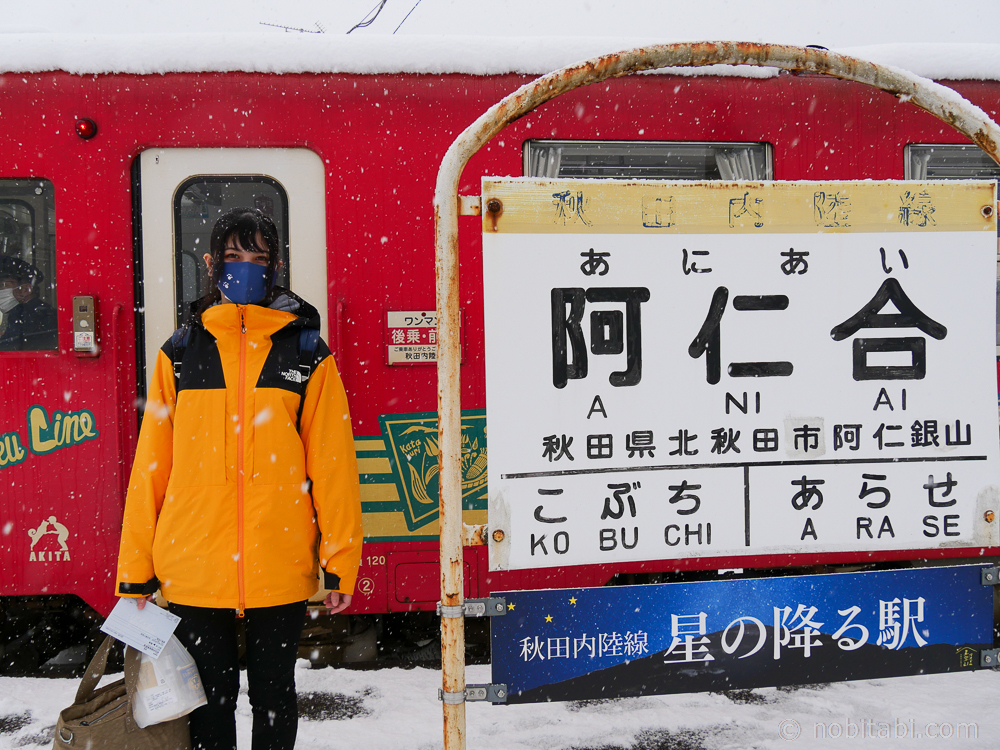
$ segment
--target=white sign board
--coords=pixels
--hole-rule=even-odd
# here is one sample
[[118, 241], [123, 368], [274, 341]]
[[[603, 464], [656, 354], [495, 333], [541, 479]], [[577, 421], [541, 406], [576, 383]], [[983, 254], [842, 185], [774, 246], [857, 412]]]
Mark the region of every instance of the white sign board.
[[437, 313], [433, 310], [429, 311], [387, 311], [386, 316], [386, 364], [393, 365], [437, 364]]
[[844, 552], [836, 559], [878, 559], [878, 551], [998, 546], [998, 431], [995, 353], [997, 223], [994, 183], [645, 183], [484, 179], [483, 204], [498, 198], [504, 208], [483, 221], [491, 569], [507, 569], [704, 557], [721, 558]]

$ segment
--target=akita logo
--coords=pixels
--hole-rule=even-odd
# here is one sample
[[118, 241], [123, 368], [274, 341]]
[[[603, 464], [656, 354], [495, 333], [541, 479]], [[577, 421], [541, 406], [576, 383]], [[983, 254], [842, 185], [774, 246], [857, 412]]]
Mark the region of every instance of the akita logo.
[[280, 373], [282, 377], [288, 381], [298, 383], [302, 383], [302, 373], [298, 370], [289, 370]]
[[69, 529], [57, 521], [55, 516], [50, 516], [35, 529], [29, 529], [27, 533], [32, 540], [29, 561], [47, 562], [52, 561], [70, 561], [70, 553], [66, 541], [69, 536]]

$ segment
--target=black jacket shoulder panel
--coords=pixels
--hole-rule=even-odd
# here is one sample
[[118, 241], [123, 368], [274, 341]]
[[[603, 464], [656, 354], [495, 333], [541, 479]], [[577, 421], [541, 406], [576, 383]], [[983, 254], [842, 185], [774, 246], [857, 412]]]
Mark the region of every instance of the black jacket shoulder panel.
[[162, 345], [160, 349], [167, 357], [171, 362], [174, 360], [174, 350], [173, 337], [170, 338]]
[[323, 360], [332, 355], [332, 353], [327, 344], [322, 338], [320, 338], [317, 345], [313, 359], [312, 365], [312, 369], [315, 370]]
[[180, 365], [180, 376], [176, 385], [177, 392], [187, 389], [226, 389], [225, 377], [215, 338], [200, 325], [191, 325], [186, 345], [181, 345], [185, 336], [178, 334], [185, 329], [179, 329], [160, 349], [174, 363], [176, 373], [176, 359], [179, 354], [182, 358]]

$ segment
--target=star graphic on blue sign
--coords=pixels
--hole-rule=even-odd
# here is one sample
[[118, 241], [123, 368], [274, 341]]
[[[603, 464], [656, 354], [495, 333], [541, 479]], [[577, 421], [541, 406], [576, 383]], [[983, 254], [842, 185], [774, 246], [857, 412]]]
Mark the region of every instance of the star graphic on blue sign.
[[513, 611], [515, 608], [515, 604], [513, 603], [509, 603], [507, 606], [509, 611]]
[[577, 601], [578, 600], [574, 597], [572, 597], [569, 599], [569, 603], [572, 605], [576, 605]]
[[545, 617], [545, 621], [548, 623], [550, 623], [553, 621], [553, 617], [550, 615], [546, 615]]

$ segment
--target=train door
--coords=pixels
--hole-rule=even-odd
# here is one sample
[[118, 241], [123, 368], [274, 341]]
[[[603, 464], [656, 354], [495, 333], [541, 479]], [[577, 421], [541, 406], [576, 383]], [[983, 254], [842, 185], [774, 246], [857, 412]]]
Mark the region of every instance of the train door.
[[140, 251], [137, 259], [138, 357], [138, 389], [144, 395], [157, 351], [176, 328], [190, 320], [192, 304], [207, 292], [208, 276], [202, 257], [209, 249], [209, 239], [216, 220], [229, 209], [240, 206], [258, 207], [275, 221], [282, 247], [284, 265], [277, 283], [289, 287], [321, 311], [323, 336], [327, 341], [327, 267], [324, 168], [320, 157], [308, 149], [174, 149], [147, 149], [138, 158], [133, 176], [140, 213]]

